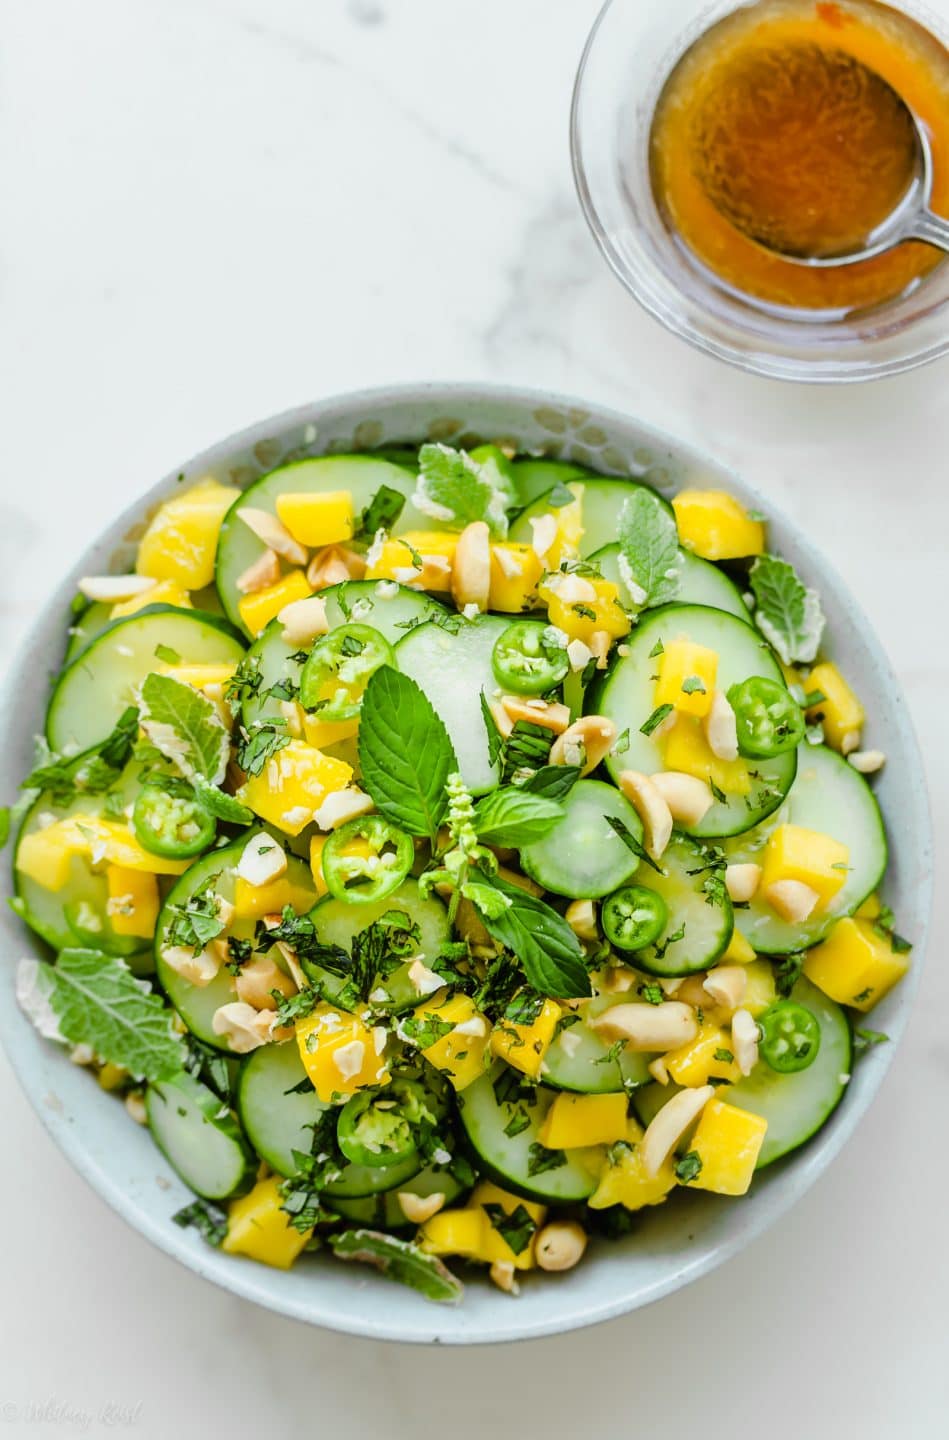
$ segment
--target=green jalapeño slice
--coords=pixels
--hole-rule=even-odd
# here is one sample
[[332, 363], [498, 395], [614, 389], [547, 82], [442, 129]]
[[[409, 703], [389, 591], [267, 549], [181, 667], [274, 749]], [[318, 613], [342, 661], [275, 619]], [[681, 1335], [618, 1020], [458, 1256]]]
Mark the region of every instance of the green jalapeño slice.
[[509, 625], [498, 638], [493, 649], [492, 664], [495, 677], [503, 688], [516, 694], [535, 696], [544, 694], [564, 679], [569, 672], [569, 659], [565, 647], [552, 627], [542, 621], [518, 620]]
[[380, 632], [369, 625], [350, 623], [337, 628], [317, 641], [303, 667], [300, 683], [300, 701], [306, 710], [318, 713], [320, 719], [336, 722], [354, 719], [358, 716], [363, 694], [373, 673], [384, 665], [396, 666], [392, 648]]

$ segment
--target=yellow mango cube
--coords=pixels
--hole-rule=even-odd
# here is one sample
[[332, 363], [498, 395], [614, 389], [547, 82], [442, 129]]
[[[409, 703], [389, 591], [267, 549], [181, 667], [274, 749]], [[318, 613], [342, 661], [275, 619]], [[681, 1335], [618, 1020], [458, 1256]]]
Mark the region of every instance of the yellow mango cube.
[[465, 1207], [441, 1210], [422, 1224], [417, 1242], [424, 1253], [440, 1256], [455, 1256], [476, 1261], [484, 1261], [486, 1246], [486, 1233], [489, 1223], [484, 1210]]
[[776, 999], [776, 990], [773, 967], [769, 961], [756, 959], [746, 967], [746, 988], [742, 1006], [755, 1018], [765, 1011]]
[[385, 541], [377, 558], [366, 570], [366, 579], [389, 579], [412, 588], [430, 591], [450, 591], [452, 566], [459, 535], [448, 531], [409, 531], [399, 538], [391, 537]]
[[825, 834], [792, 824], [786, 824], [777, 827], [770, 835], [763, 853], [760, 889], [765, 895], [769, 886], [783, 880], [794, 880], [808, 886], [820, 896], [819, 908], [825, 908], [846, 882], [848, 871], [849, 851], [847, 846]]
[[567, 487], [574, 496], [573, 501], [559, 508], [552, 509], [547, 512], [556, 518], [556, 529], [553, 541], [543, 557], [546, 567], [551, 570], [557, 570], [563, 561], [575, 558], [578, 554], [584, 531], [583, 522], [583, 496], [585, 488], [582, 483], [571, 482]]
[[[420, 1051], [428, 1062], [445, 1073], [456, 1091], [461, 1091], [480, 1077], [484, 1072], [490, 1025], [468, 996], [461, 994], [449, 995], [446, 989], [437, 992], [414, 1011], [415, 1020], [424, 1023], [429, 1021], [438, 1038]], [[441, 1033], [445, 1025], [451, 1025], [451, 1029]]]
[[716, 490], [685, 489], [672, 500], [681, 545], [696, 555], [714, 561], [759, 555], [764, 552], [765, 535], [763, 523], [752, 518], [743, 504], [727, 492]]
[[323, 851], [328, 838], [327, 834], [320, 833], [312, 835], [310, 840], [309, 859], [311, 873], [317, 897], [321, 898], [328, 893], [328, 888], [323, 871]]
[[500, 1021], [493, 1031], [491, 1037], [491, 1048], [494, 1054], [516, 1069], [534, 1079], [540, 1075], [543, 1058], [553, 1039], [557, 1024], [563, 1012], [561, 1006], [551, 999], [546, 998], [535, 1020], [530, 1025], [519, 1025], [506, 1020]]
[[291, 1225], [289, 1217], [281, 1207], [282, 1203], [279, 1191], [280, 1177], [272, 1176], [258, 1182], [248, 1194], [231, 1201], [228, 1210], [227, 1234], [221, 1248], [230, 1255], [241, 1255], [272, 1267], [287, 1270], [300, 1255], [312, 1235], [312, 1230], [300, 1232]]
[[136, 568], [138, 574], [160, 580], [175, 581], [187, 590], [198, 590], [213, 583], [218, 537], [225, 514], [240, 493], [236, 488], [222, 485], [210, 477], [189, 489], [175, 495], [161, 506], [150, 522], [139, 546]]
[[214, 700], [221, 698], [224, 687], [233, 676], [236, 669], [236, 664], [209, 664], [186, 664], [169, 666], [162, 672], [170, 677], [199, 691]]
[[189, 591], [175, 580], [157, 581], [153, 586], [128, 600], [114, 605], [110, 613], [110, 620], [124, 618], [140, 611], [149, 606], [160, 604], [186, 609], [193, 608]]
[[695, 716], [678, 714], [674, 724], [662, 741], [664, 766], [667, 770], [682, 772], [713, 783], [720, 790], [728, 795], [748, 795], [751, 790], [751, 779], [746, 761], [740, 758], [728, 762], [716, 757], [709, 746], [700, 721]]
[[36, 830], [24, 835], [18, 845], [15, 864], [19, 875], [54, 893], [63, 889], [69, 881], [73, 857], [84, 853], [88, 847], [74, 829], [65, 829], [58, 823], [41, 830]]
[[807, 695], [818, 693], [825, 697], [806, 711], [809, 722], [823, 721], [824, 738], [830, 746], [843, 752], [858, 748], [860, 733], [865, 722], [864, 707], [835, 664], [824, 661], [813, 668], [803, 686]]
[[521, 1206], [539, 1230], [547, 1214], [545, 1206], [511, 1194], [491, 1182], [483, 1181], [477, 1185], [470, 1198], [467, 1208], [481, 1212], [485, 1222], [482, 1234], [480, 1259], [490, 1264], [495, 1262], [510, 1263], [517, 1270], [527, 1270], [536, 1267], [534, 1237], [518, 1252], [514, 1251], [497, 1228], [492, 1223], [487, 1207], [498, 1207], [509, 1217]]
[[48, 889], [59, 890], [68, 882], [70, 857], [81, 854], [94, 868], [106, 862], [138, 872], [178, 875], [186, 869], [189, 861], [168, 859], [152, 854], [141, 846], [127, 825], [93, 816], [77, 815], [56, 822], [47, 828], [24, 837], [17, 850], [17, 868], [22, 874]]
[[159, 890], [156, 875], [109, 864], [106, 869], [108, 896], [107, 911], [112, 929], [116, 935], [149, 938], [154, 935], [160, 907]]
[[878, 894], [874, 893], [867, 898], [854, 913], [857, 919], [877, 920], [882, 913], [882, 903]]
[[284, 607], [295, 601], [309, 597], [313, 590], [301, 569], [290, 570], [275, 584], [262, 590], [245, 595], [240, 599], [238, 609], [243, 623], [251, 635], [258, 636], [271, 620], [275, 618]]
[[260, 775], [248, 777], [237, 793], [237, 798], [263, 819], [290, 835], [298, 835], [311, 821], [327, 795], [344, 789], [352, 778], [353, 770], [346, 762], [324, 754], [304, 741], [293, 739], [267, 761]]
[[322, 1002], [310, 1015], [296, 1021], [296, 1037], [301, 1060], [320, 1101], [326, 1104], [350, 1097], [362, 1088], [388, 1084], [390, 1079], [381, 1047], [377, 1048], [376, 1040], [380, 1037], [384, 1048], [386, 1031], [371, 1029], [357, 1016]]
[[909, 964], [909, 954], [894, 951], [889, 938], [879, 934], [870, 920], [849, 918], [837, 920], [824, 941], [808, 951], [804, 961], [804, 974], [827, 995], [839, 1003], [865, 1011], [870, 1009], [906, 974]]
[[277, 495], [275, 504], [277, 515], [294, 539], [304, 546], [312, 548], [351, 540], [354, 529], [354, 512], [352, 495], [348, 490], [317, 493], [285, 493]]
[[677, 1182], [672, 1158], [666, 1159], [655, 1176], [648, 1175], [643, 1167], [641, 1155], [641, 1143], [644, 1132], [635, 1120], [629, 1119], [624, 1143], [611, 1147], [596, 1190], [587, 1202], [591, 1209], [604, 1209], [619, 1204], [632, 1211], [662, 1203]]
[[492, 611], [515, 614], [531, 609], [536, 602], [537, 586], [545, 567], [531, 545], [508, 542], [492, 545], [490, 562], [489, 607]]
[[296, 881], [285, 875], [263, 886], [255, 886], [240, 877], [235, 877], [233, 902], [235, 911], [235, 919], [255, 920], [269, 914], [279, 914], [288, 905], [298, 914], [307, 913], [313, 906], [320, 892]]
[[616, 640], [627, 634], [631, 627], [631, 622], [620, 602], [618, 586], [609, 580], [568, 574], [550, 575], [540, 586], [538, 592], [547, 605], [550, 623], [562, 630], [571, 639], [578, 639], [588, 645], [596, 631], [604, 632]]
[[733, 933], [728, 945], [722, 956], [722, 963], [736, 963], [749, 966], [756, 958], [756, 953], [750, 943], [740, 931], [736, 928]]
[[767, 1120], [763, 1117], [744, 1110], [713, 1097], [704, 1108], [690, 1146], [702, 1161], [700, 1171], [690, 1183], [690, 1188], [701, 1189], [729, 1196], [740, 1196], [748, 1191], [767, 1129]]
[[551, 1150], [580, 1148], [603, 1144], [609, 1145], [626, 1137], [628, 1104], [625, 1092], [598, 1094], [573, 1094], [566, 1092], [559, 1093], [552, 1104], [538, 1133], [539, 1142]]
[[741, 1072], [732, 1054], [730, 1037], [719, 1025], [702, 1025], [695, 1039], [666, 1054], [664, 1058], [669, 1074], [677, 1084], [688, 1087], [699, 1087], [707, 1084], [711, 1078], [736, 1082], [741, 1078]]
[[671, 704], [677, 712], [702, 718], [709, 713], [716, 687], [718, 660], [718, 653], [707, 647], [683, 639], [668, 643], [657, 660], [658, 679], [655, 690], [655, 706]]
[[302, 724], [303, 734], [308, 744], [318, 749], [338, 744], [357, 735], [359, 727], [359, 717], [337, 722], [320, 720], [318, 712], [312, 715], [304, 713]]

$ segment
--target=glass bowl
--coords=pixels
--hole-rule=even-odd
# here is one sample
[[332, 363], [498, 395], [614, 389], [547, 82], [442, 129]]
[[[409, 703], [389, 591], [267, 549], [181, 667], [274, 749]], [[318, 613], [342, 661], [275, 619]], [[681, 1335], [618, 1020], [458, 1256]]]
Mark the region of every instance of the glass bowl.
[[[647, 148], [653, 111], [665, 81], [678, 60], [705, 29], [740, 7], [734, 0], [664, 0], [661, 5], [635, 0], [607, 0], [587, 41], [576, 78], [571, 115], [571, 150], [575, 181], [585, 216], [599, 247], [616, 275], [648, 312], [699, 349], [746, 370], [780, 379], [830, 383], [872, 379], [917, 367], [949, 351], [949, 264], [941, 264], [900, 298], [873, 308], [820, 320], [763, 312], [713, 284], [685, 254], [663, 223], [652, 195]], [[941, 0], [937, 15], [911, 2], [897, 7], [946, 43], [949, 0]]]

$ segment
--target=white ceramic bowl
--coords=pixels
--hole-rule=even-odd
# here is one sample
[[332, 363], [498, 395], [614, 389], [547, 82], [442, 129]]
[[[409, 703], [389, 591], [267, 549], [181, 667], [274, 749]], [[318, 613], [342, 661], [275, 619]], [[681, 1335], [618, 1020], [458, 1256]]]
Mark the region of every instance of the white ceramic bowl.
[[[419, 1342], [476, 1343], [542, 1336], [621, 1315], [669, 1293], [723, 1262], [783, 1215], [841, 1150], [873, 1098], [894, 1051], [894, 1044], [874, 1048], [856, 1069], [844, 1101], [813, 1142], [756, 1178], [751, 1196], [738, 1200], [682, 1193], [644, 1216], [623, 1243], [597, 1246], [577, 1271], [532, 1279], [516, 1302], [481, 1281], [472, 1282], [460, 1307], [441, 1307], [362, 1269], [313, 1255], [288, 1274], [226, 1256], [172, 1223], [170, 1216], [190, 1198], [153, 1143], [60, 1049], [40, 1039], [15, 1004], [13, 982], [16, 958], [42, 949], [8, 909], [2, 908], [3, 957], [0, 1035], [18, 1077], [46, 1127], [79, 1172], [122, 1217], [170, 1255], [226, 1289], [291, 1317], [356, 1335]], [[745, 500], [769, 513], [773, 546], [821, 589], [830, 621], [829, 650], [844, 660], [870, 715], [868, 741], [889, 756], [878, 789], [892, 840], [886, 894], [916, 946], [912, 974], [875, 1010], [873, 1022], [897, 1041], [904, 1027], [918, 976], [931, 897], [931, 838], [925, 780], [906, 704], [886, 658], [859, 608], [806, 538], [748, 485], [672, 439], [619, 413], [536, 392], [473, 384], [396, 387], [320, 401], [253, 427], [213, 447], [145, 492], [75, 564], [31, 629], [4, 687], [0, 732], [10, 789], [30, 766], [33, 734], [41, 729], [49, 668], [59, 663], [66, 615], [78, 576], [128, 564], [132, 532], [147, 511], [176, 487], [181, 470], [189, 480], [207, 474], [244, 484], [288, 457], [434, 437], [451, 441], [510, 438], [521, 448], [574, 459], [606, 472], [642, 475], [667, 495], [687, 483], [720, 479]]]

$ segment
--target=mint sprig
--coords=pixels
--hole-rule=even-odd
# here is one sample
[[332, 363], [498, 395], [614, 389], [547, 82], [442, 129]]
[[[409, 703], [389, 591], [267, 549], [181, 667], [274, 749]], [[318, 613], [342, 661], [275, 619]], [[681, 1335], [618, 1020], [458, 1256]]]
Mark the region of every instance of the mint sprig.
[[679, 588], [678, 557], [678, 536], [675, 519], [651, 492], [638, 488], [624, 501], [619, 518], [620, 570], [636, 604], [643, 608], [664, 604], [674, 599]]
[[554, 800], [521, 787], [507, 786], [491, 792], [475, 805], [474, 822], [479, 841], [487, 845], [519, 848], [544, 838], [564, 815], [564, 808]]
[[449, 777], [459, 767], [448, 731], [423, 691], [412, 679], [388, 666], [381, 666], [370, 678], [361, 703], [358, 749], [363, 785], [381, 814], [414, 836], [428, 837], [435, 845], [438, 829], [447, 809], [446, 785]]
[[152, 744], [170, 761], [186, 780], [193, 782], [200, 777], [216, 787], [224, 777], [230, 750], [230, 737], [212, 702], [194, 688], [170, 676], [150, 673], [141, 686], [140, 724]]
[[516, 955], [531, 986], [543, 995], [569, 999], [591, 995], [591, 988], [579, 940], [563, 918], [547, 904], [499, 877], [480, 872], [478, 881], [492, 887], [510, 902], [503, 911], [494, 915], [479, 911], [485, 927], [493, 937]]
[[416, 507], [429, 517], [461, 529], [476, 521], [486, 521], [494, 539], [505, 539], [508, 530], [507, 495], [496, 466], [480, 463], [467, 453], [442, 444], [422, 445], [419, 454], [419, 474], [413, 501]]
[[826, 622], [817, 591], [804, 585], [791, 564], [772, 555], [766, 554], [755, 559], [750, 571], [749, 580], [756, 604], [754, 617], [757, 627], [787, 665], [797, 662], [810, 663], [816, 658]]

